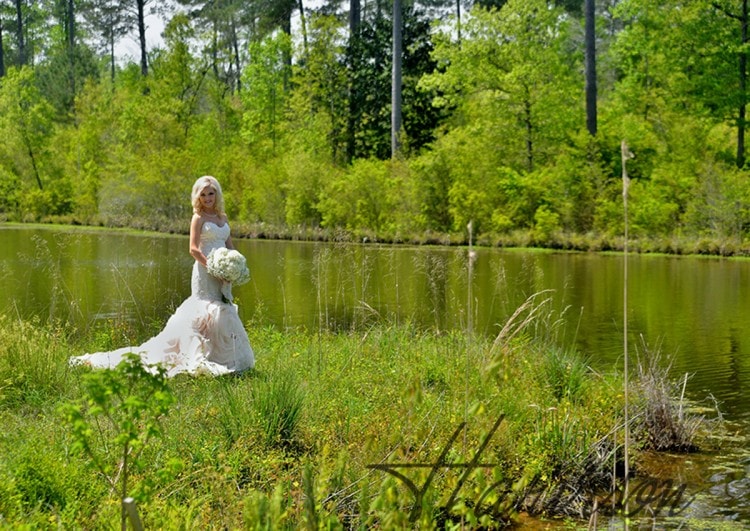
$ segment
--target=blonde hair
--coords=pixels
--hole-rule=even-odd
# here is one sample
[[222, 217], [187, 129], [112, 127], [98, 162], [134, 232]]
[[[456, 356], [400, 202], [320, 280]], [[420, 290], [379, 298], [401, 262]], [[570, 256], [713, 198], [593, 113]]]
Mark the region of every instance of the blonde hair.
[[216, 193], [216, 198], [215, 209], [217, 214], [221, 216], [224, 215], [224, 201], [221, 187], [217, 179], [212, 176], [201, 176], [193, 185], [191, 197], [193, 209], [194, 213], [200, 215], [203, 211], [200, 199], [200, 195], [204, 189], [210, 187], [214, 189]]

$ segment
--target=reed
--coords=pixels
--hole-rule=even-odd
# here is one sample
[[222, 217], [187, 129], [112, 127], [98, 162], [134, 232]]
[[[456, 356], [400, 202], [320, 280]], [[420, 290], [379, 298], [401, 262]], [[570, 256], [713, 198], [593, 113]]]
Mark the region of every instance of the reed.
[[688, 376], [681, 382], [672, 380], [669, 375], [672, 363], [666, 363], [659, 349], [651, 349], [644, 345], [642, 353], [639, 357], [637, 365], [638, 377], [637, 389], [640, 399], [637, 409], [638, 413], [636, 427], [641, 433], [639, 438], [646, 449], [674, 452], [693, 452], [698, 450], [697, 438], [701, 428], [707, 424], [707, 420], [704, 416], [687, 413], [684, 400], [684, 384]]

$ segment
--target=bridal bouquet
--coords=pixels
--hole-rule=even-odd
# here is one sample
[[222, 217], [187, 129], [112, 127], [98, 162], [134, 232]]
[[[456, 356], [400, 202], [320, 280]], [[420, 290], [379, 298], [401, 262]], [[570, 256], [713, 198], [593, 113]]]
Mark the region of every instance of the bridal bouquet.
[[234, 285], [240, 285], [249, 281], [250, 277], [250, 273], [244, 256], [236, 250], [221, 247], [212, 251], [207, 258], [207, 269], [210, 274], [220, 279], [231, 283]]

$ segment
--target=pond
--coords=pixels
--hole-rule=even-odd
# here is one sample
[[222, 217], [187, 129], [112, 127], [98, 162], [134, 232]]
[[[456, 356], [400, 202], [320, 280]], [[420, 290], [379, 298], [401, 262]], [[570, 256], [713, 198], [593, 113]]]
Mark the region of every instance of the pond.
[[[559, 342], [575, 346], [597, 366], [606, 369], [623, 362], [624, 255], [475, 248], [472, 261], [466, 247], [420, 247], [251, 240], [235, 240], [237, 248], [248, 257], [253, 280], [234, 290], [243, 322], [286, 327], [345, 329], [383, 318], [434, 330], [462, 329], [494, 337], [513, 312], [531, 296], [547, 301], [542, 315]], [[627, 321], [629, 350], [633, 360], [649, 351], [658, 351], [675, 379], [687, 376], [686, 395], [706, 408], [718, 407], [738, 435], [733, 450], [714, 456], [675, 457], [672, 464], [702, 488], [691, 509], [701, 517], [750, 521], [750, 399], [750, 296], [750, 260], [713, 258], [630, 255], [628, 259]], [[6, 293], [0, 311], [20, 316], [61, 319], [84, 331], [102, 319], [125, 318], [146, 330], [163, 321], [189, 293], [191, 260], [186, 236], [142, 234], [127, 232], [0, 225], [0, 244], [4, 250], [0, 262], [0, 288]]]

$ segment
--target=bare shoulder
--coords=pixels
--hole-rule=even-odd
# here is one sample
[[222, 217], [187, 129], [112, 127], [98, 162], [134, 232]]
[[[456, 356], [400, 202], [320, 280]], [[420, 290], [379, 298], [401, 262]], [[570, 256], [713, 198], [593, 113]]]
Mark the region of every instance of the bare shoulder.
[[201, 229], [203, 224], [204, 224], [205, 220], [201, 215], [197, 214], [193, 214], [190, 225], [191, 231], [195, 231]]

